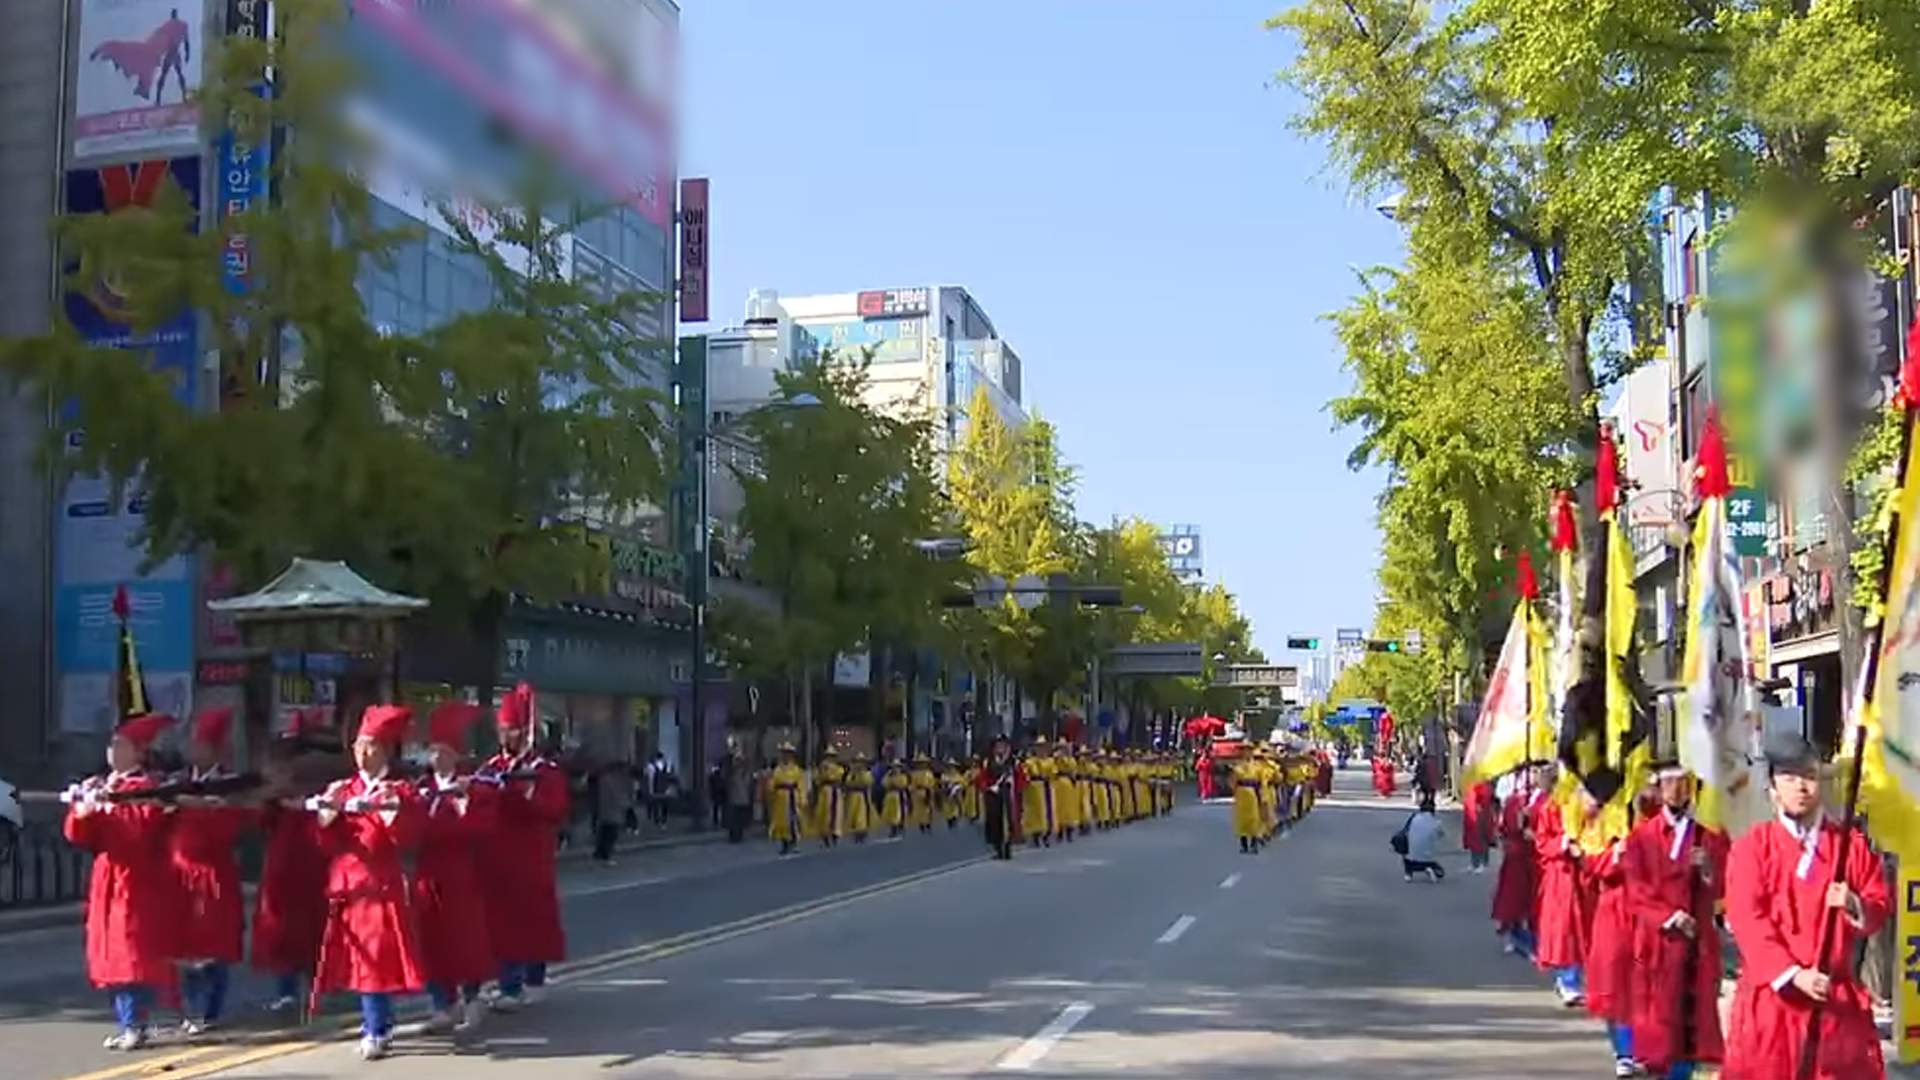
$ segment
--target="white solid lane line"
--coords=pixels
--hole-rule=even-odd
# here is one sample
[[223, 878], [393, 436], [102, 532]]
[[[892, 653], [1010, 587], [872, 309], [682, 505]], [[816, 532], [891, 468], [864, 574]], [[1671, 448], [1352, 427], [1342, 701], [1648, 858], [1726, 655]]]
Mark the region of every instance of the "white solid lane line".
[[1077, 1000], [1063, 1008], [1060, 1013], [1034, 1035], [1000, 1059], [996, 1066], [998, 1070], [1013, 1071], [1030, 1070], [1040, 1063], [1049, 1053], [1060, 1042], [1094, 1010], [1094, 1004]]
[[1156, 944], [1171, 944], [1178, 941], [1196, 922], [1196, 917], [1189, 915], [1182, 915], [1164, 932], [1157, 939]]
[[1237, 872], [1228, 876], [1220, 883], [1219, 888], [1224, 889], [1231, 889], [1240, 882], [1242, 875]]

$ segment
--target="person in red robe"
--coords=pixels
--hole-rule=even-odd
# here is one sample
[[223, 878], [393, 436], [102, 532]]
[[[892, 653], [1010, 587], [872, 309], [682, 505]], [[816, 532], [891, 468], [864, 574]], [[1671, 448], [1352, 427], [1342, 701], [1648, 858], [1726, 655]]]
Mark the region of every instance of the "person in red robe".
[[298, 756], [297, 741], [321, 725], [319, 711], [296, 711], [288, 731], [268, 745], [261, 768], [270, 792], [258, 815], [264, 841], [264, 857], [254, 905], [250, 936], [250, 967], [273, 978], [274, 994], [267, 1008], [273, 1012], [289, 1012], [298, 1008], [303, 980], [310, 980], [317, 966], [321, 935], [325, 920], [328, 859], [321, 849], [316, 816], [306, 808], [304, 798], [294, 796], [293, 760]]
[[1378, 795], [1383, 798], [1391, 797], [1396, 789], [1394, 767], [1390, 759], [1383, 752], [1377, 754], [1372, 760], [1373, 784]]
[[1209, 750], [1203, 750], [1196, 761], [1196, 767], [1199, 799], [1209, 800], [1215, 797], [1214, 760]]
[[64, 833], [69, 843], [93, 855], [85, 920], [86, 967], [91, 984], [110, 993], [117, 1028], [104, 1042], [109, 1050], [137, 1050], [151, 1038], [151, 1012], [156, 992], [169, 992], [174, 985], [173, 959], [177, 955], [178, 889], [167, 853], [175, 815], [156, 801], [125, 800], [127, 795], [158, 786], [143, 766], [154, 741], [173, 722], [166, 716], [150, 715], [128, 719], [118, 727], [107, 748], [107, 773], [69, 791]]
[[1316, 753], [1317, 767], [1315, 779], [1315, 787], [1319, 796], [1324, 797], [1332, 796], [1334, 777], [1334, 767], [1332, 757], [1322, 748]]
[[[1553, 974], [1556, 992], [1567, 1007], [1577, 1007], [1584, 1003], [1582, 968], [1588, 949], [1587, 911], [1579, 891], [1580, 866], [1583, 855], [1575, 839], [1575, 830], [1568, 828], [1560, 804], [1544, 797], [1538, 801], [1532, 816], [1533, 851], [1536, 876], [1535, 923], [1536, 944], [1535, 963]], [[1538, 777], [1542, 790], [1548, 785]]]
[[486, 763], [481, 774], [499, 783], [493, 834], [483, 850], [482, 870], [486, 877], [486, 906], [492, 951], [499, 962], [497, 990], [490, 1005], [507, 1012], [539, 998], [546, 984], [548, 964], [565, 958], [566, 945], [557, 887], [557, 835], [569, 818], [570, 800], [567, 777], [556, 764], [540, 755], [534, 744], [534, 704], [532, 688], [522, 683], [507, 694], [496, 717], [501, 751]]
[[[183, 921], [179, 929], [180, 982], [185, 1015], [183, 1030], [189, 1036], [202, 1034], [223, 1019], [233, 965], [242, 962], [246, 931], [242, 883], [237, 854], [241, 839], [258, 816], [251, 809], [230, 805], [219, 796], [182, 796], [170, 838], [170, 855], [180, 883]], [[234, 708], [219, 708], [201, 712], [192, 723], [185, 753], [187, 768], [183, 778], [191, 783], [232, 778], [226, 767]]]
[[[1586, 857], [1582, 866], [1594, 897], [1587, 954], [1583, 967], [1585, 1001], [1587, 1012], [1605, 1023], [1616, 1060], [1616, 1077], [1638, 1077], [1644, 1073], [1635, 1057], [1632, 1023], [1638, 983], [1634, 932], [1635, 922], [1625, 882], [1625, 836], [1609, 844], [1602, 852]], [[1656, 793], [1647, 791], [1636, 800], [1636, 821], [1660, 811]]]
[[1028, 783], [1028, 777], [1024, 768], [1013, 754], [1011, 741], [1004, 733], [994, 737], [987, 757], [974, 777], [974, 784], [981, 791], [984, 810], [984, 836], [996, 859], [1011, 860], [1014, 845], [1019, 841], [1022, 797]]
[[335, 783], [309, 804], [316, 814], [320, 842], [329, 859], [325, 890], [328, 908], [312, 996], [345, 991], [359, 995], [362, 1020], [359, 1054], [368, 1061], [384, 1057], [390, 1052], [395, 1022], [393, 996], [418, 991], [423, 985], [405, 863], [417, 849], [425, 811], [408, 783], [393, 776], [389, 768], [406, 739], [412, 711], [399, 705], [372, 705], [363, 712], [352, 748], [357, 775]]
[[1484, 873], [1490, 863], [1490, 847], [1497, 824], [1499, 811], [1492, 784], [1482, 781], [1471, 786], [1463, 803], [1462, 843], [1469, 856], [1469, 868], [1471, 873]]
[[416, 792], [426, 807], [421, 846], [412, 881], [414, 904], [420, 927], [420, 959], [433, 1012], [428, 1021], [429, 1030], [442, 1031], [470, 1027], [482, 1016], [477, 1004], [482, 983], [496, 974], [478, 865], [479, 851], [490, 840], [494, 790], [459, 769], [468, 740], [468, 730], [481, 711], [479, 706], [453, 700], [439, 705], [429, 717], [428, 745], [431, 757], [429, 773], [418, 780]]
[[[1856, 1080], [1884, 1076], [1885, 1067], [1870, 997], [1850, 962], [1862, 940], [1878, 931], [1890, 914], [1890, 898], [1882, 864], [1863, 834], [1832, 821], [1822, 809], [1819, 757], [1805, 739], [1795, 736], [1770, 738], [1766, 751], [1770, 792], [1778, 817], [1752, 827], [1731, 846], [1726, 869], [1726, 920], [1741, 953], [1742, 964], [1725, 1040], [1721, 1080], [1796, 1080], [1813, 1023], [1820, 1027], [1811, 1080]], [[1837, 876], [1841, 850], [1847, 851], [1844, 879]], [[1823, 925], [1834, 926], [1822, 956]]]
[[1491, 918], [1507, 952], [1519, 954], [1531, 960], [1536, 955], [1535, 910], [1538, 889], [1533, 847], [1532, 820], [1535, 809], [1543, 797], [1543, 789], [1532, 780], [1536, 766], [1528, 766], [1517, 774], [1514, 793], [1501, 805], [1496, 831], [1501, 856], [1491, 903]]
[[1636, 980], [1630, 1004], [1631, 1050], [1626, 1056], [1649, 1076], [1686, 1080], [1698, 1065], [1719, 1063], [1723, 1052], [1719, 1005], [1719, 986], [1723, 963], [1715, 914], [1723, 894], [1729, 843], [1722, 832], [1702, 827], [1691, 815], [1696, 782], [1676, 761], [1655, 764], [1658, 803], [1637, 823], [1622, 847], [1621, 874], [1632, 927]]

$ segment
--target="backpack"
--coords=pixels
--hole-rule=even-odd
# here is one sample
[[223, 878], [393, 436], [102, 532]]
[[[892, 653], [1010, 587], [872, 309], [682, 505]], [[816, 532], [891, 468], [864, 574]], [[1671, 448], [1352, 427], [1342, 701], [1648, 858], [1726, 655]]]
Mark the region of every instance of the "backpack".
[[1408, 832], [1415, 815], [1409, 815], [1408, 819], [1392, 835], [1389, 842], [1391, 849], [1397, 854], [1404, 858], [1409, 852], [1410, 848]]

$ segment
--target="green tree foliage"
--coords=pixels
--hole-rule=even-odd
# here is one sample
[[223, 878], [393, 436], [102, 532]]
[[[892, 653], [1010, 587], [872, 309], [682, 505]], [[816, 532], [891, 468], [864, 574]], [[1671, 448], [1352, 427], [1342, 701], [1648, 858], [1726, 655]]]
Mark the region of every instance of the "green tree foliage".
[[[972, 544], [966, 563], [974, 574], [1013, 581], [1024, 576], [1042, 577], [1074, 571], [1084, 550], [1072, 503], [1074, 472], [1060, 457], [1054, 428], [1038, 417], [1015, 429], [1003, 422], [982, 386], [969, 407], [967, 431], [948, 457], [948, 496], [963, 533]], [[959, 613], [975, 658], [1014, 676], [1037, 702], [1066, 685], [1080, 619], [1076, 612], [1051, 606], [1025, 609], [1012, 597], [994, 609]], [[1056, 640], [1049, 646], [1042, 643], [1050, 630]]]
[[1393, 635], [1418, 629], [1441, 660], [1471, 674], [1480, 670], [1486, 634], [1499, 634], [1511, 602], [1511, 552], [1535, 549], [1544, 527], [1548, 491], [1571, 480], [1566, 456], [1581, 422], [1564, 395], [1559, 361], [1539, 335], [1538, 297], [1484, 262], [1461, 264], [1446, 250], [1416, 243], [1405, 270], [1376, 270], [1362, 276], [1362, 295], [1332, 318], [1353, 382], [1351, 392], [1329, 404], [1334, 421], [1360, 434], [1349, 463], [1356, 469], [1379, 467], [1388, 478], [1377, 508], [1383, 548], [1378, 582], [1394, 616]]
[[[1649, 202], [1671, 175], [1664, 162], [1622, 151], [1638, 119], [1623, 111], [1614, 130], [1602, 138], [1589, 127], [1567, 128], [1560, 114], [1542, 107], [1499, 77], [1501, 41], [1466, 10], [1425, 0], [1306, 0], [1271, 22], [1295, 40], [1295, 59], [1282, 78], [1305, 99], [1295, 128], [1327, 145], [1335, 168], [1363, 195], [1397, 195], [1413, 251], [1434, 253], [1436, 265], [1475, 269], [1477, 295], [1460, 290], [1461, 306], [1482, 314], [1513, 293], [1557, 363], [1564, 414], [1577, 418], [1578, 455], [1589, 460], [1597, 438], [1598, 391], [1635, 360], [1611, 345], [1651, 322], [1645, 303], [1659, 296], [1649, 285], [1644, 230]], [[1591, 597], [1583, 614], [1584, 641], [1598, 641], [1598, 597]], [[1591, 667], [1591, 649], [1582, 649], [1581, 665]], [[1590, 547], [1598, 534], [1589, 528], [1581, 534]]]
[[[425, 228], [376, 229], [364, 178], [371, 156], [339, 105], [358, 91], [357, 75], [330, 46], [342, 14], [323, 0], [276, 4], [277, 41], [224, 43], [202, 94], [204, 107], [250, 135], [297, 129], [269, 170], [273, 197], [198, 233], [186, 194], [170, 191], [153, 210], [81, 216], [60, 222], [61, 240], [77, 263], [70, 285], [84, 294], [106, 280], [131, 304], [136, 335], [192, 310], [204, 313], [225, 368], [220, 409], [185, 406], [138, 349], [92, 348], [64, 320], [47, 334], [0, 345], [0, 364], [12, 378], [71, 408], [68, 422], [88, 435], [66, 464], [144, 490], [149, 555], [205, 549], [255, 583], [295, 554], [348, 560], [386, 585], [431, 596], [449, 614], [466, 615], [475, 602], [497, 611], [508, 589], [552, 596], [593, 571], [603, 557], [579, 526], [628, 523], [659, 495], [661, 344], [633, 334], [635, 311], [659, 299], [571, 274], [561, 255], [562, 231], [577, 215], [553, 216], [541, 177], [529, 174], [515, 195], [484, 211], [492, 224], [484, 238], [463, 227], [449, 246], [467, 254], [492, 289], [492, 302], [419, 335], [396, 334], [371, 322], [357, 288], [364, 272], [390, 273], [405, 247], [427, 243]], [[222, 254], [237, 241], [250, 253], [249, 285], [237, 296], [225, 287]], [[250, 91], [271, 61], [277, 92], [264, 98]], [[264, 386], [253, 375], [258, 358], [278, 357]]]
[[891, 415], [864, 403], [868, 361], [830, 357], [779, 377], [780, 398], [786, 402], [744, 414], [737, 437], [716, 439], [721, 454], [731, 443], [746, 461], [736, 469], [743, 491], [741, 526], [751, 541], [748, 574], [778, 595], [780, 610], [776, 617], [741, 608], [725, 613], [736, 660], [751, 670], [790, 676], [826, 668], [835, 656], [879, 641], [920, 642], [933, 634], [943, 596], [955, 586], [955, 567], [926, 558], [914, 542], [941, 534], [944, 507], [932, 469], [929, 426], [923, 418]]

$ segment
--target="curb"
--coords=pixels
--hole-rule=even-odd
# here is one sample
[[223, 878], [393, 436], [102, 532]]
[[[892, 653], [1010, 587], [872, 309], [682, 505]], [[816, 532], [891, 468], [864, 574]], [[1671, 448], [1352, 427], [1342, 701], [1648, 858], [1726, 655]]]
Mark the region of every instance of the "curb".
[[[84, 902], [72, 902], [0, 911], [0, 943], [9, 936], [64, 926], [78, 926], [84, 918]], [[726, 838], [725, 830], [710, 829], [697, 832], [680, 832], [616, 845], [616, 854], [679, 848], [723, 842]], [[571, 843], [557, 854], [556, 864], [562, 868], [589, 862], [591, 845]], [[256, 886], [250, 883], [244, 887], [250, 898]]]

